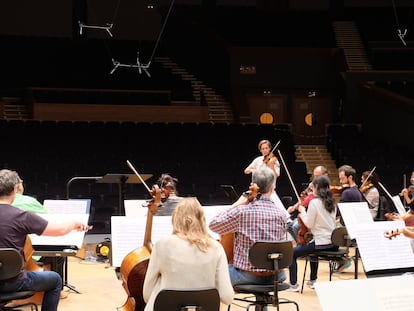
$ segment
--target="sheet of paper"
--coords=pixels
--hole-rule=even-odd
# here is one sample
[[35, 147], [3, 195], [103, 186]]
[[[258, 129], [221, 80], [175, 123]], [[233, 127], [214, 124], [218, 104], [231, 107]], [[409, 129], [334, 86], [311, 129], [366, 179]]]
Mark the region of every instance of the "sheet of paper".
[[148, 209], [147, 205], [149, 201], [145, 200], [124, 200], [125, 216], [130, 217], [142, 217], [146, 216]]
[[351, 239], [355, 239], [355, 235], [354, 228], [359, 224], [368, 223], [372, 223], [374, 222], [371, 215], [367, 202], [350, 202], [346, 203], [338, 203], [338, 207], [349, 235]]
[[[63, 245], [75, 245], [79, 248], [81, 248], [84, 240], [85, 232], [83, 231], [73, 231], [63, 236], [39, 236], [35, 234], [31, 234], [30, 237], [32, 245], [52, 245], [56, 246]], [[85, 224], [88, 224], [89, 214], [82, 213], [84, 214], [40, 214], [38, 215], [50, 221], [59, 222], [64, 222], [72, 220], [75, 221], [79, 221]]]
[[[112, 266], [119, 267], [122, 263], [122, 261], [129, 252], [139, 247], [143, 247], [146, 223], [146, 215], [138, 215], [134, 217], [124, 216], [111, 216], [111, 231], [112, 253]], [[151, 240], [154, 245], [159, 239], [172, 234], [172, 227], [171, 216], [153, 216], [152, 235]], [[222, 210], [230, 207], [230, 205], [224, 205], [220, 206], [202, 206], [205, 212], [207, 228], [210, 235], [217, 240], [219, 239], [219, 235], [208, 229], [208, 224], [212, 217]]]
[[397, 195], [392, 197], [392, 200], [400, 216], [404, 216], [406, 213], [406, 211], [403, 205], [399, 196]]
[[[361, 310], [394, 311], [408, 311], [413, 309], [414, 301], [414, 297], [412, 294], [412, 289], [414, 286], [414, 277], [411, 275], [401, 275], [403, 276], [382, 277], [367, 279], [361, 279], [341, 280], [329, 282], [315, 282], [315, 289], [319, 299], [323, 311], [338, 311]], [[349, 298], [344, 300], [344, 295]]]
[[404, 227], [404, 221], [379, 221], [368, 224], [360, 224], [355, 227], [355, 231], [356, 239], [365, 271], [381, 270], [414, 267], [414, 255], [408, 238], [401, 234], [391, 239], [385, 238], [384, 235], [384, 231], [389, 230], [394, 230]]
[[49, 213], [68, 214], [80, 214], [85, 213], [90, 214], [90, 209], [91, 199], [71, 199], [69, 200], [44, 200], [43, 204], [47, 209]]

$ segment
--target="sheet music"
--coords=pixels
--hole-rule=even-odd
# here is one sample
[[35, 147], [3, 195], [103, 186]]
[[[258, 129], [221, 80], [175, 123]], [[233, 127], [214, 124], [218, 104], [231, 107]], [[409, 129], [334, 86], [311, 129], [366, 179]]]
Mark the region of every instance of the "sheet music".
[[351, 239], [355, 239], [355, 235], [354, 228], [359, 224], [368, 223], [372, 223], [374, 222], [369, 209], [367, 202], [347, 202], [345, 203], [338, 203], [338, 207], [339, 209], [348, 233]]
[[49, 213], [70, 214], [80, 214], [85, 213], [90, 214], [90, 209], [91, 199], [71, 199], [69, 200], [44, 200], [43, 204], [47, 209]]
[[146, 200], [124, 200], [125, 216], [130, 217], [142, 217], [146, 216], [148, 209], [147, 204], [148, 206], [148, 201]]
[[[111, 230], [112, 252], [112, 265], [116, 267], [121, 266], [122, 261], [129, 252], [139, 247], [143, 247], [146, 223], [146, 215], [139, 215], [135, 217], [121, 216], [111, 216]], [[159, 240], [164, 237], [172, 234], [172, 227], [171, 216], [153, 216], [152, 236], [151, 240], [154, 245]], [[205, 212], [207, 228], [210, 235], [217, 240], [219, 239], [219, 235], [213, 232], [208, 228], [208, 224], [213, 216], [224, 209], [229, 208], [231, 205], [224, 205], [222, 206], [202, 206]]]
[[[57, 246], [61, 245], [65, 246], [70, 245], [74, 245], [81, 249], [84, 239], [85, 231], [73, 231], [63, 236], [39, 236], [35, 234], [31, 234], [30, 237], [32, 245], [52, 245]], [[72, 220], [74, 221], [76, 220], [88, 225], [89, 214], [82, 213], [84, 214], [40, 214], [38, 215], [50, 221], [59, 222], [64, 222]]]
[[379, 221], [368, 224], [361, 224], [355, 227], [356, 240], [357, 242], [361, 258], [366, 272], [377, 270], [381, 270], [414, 267], [414, 255], [408, 238], [401, 234], [391, 239], [384, 238], [384, 231], [389, 230], [395, 230], [398, 228], [402, 228], [405, 226], [403, 221]]
[[[412, 289], [414, 286], [414, 277], [411, 275], [404, 275], [400, 276], [381, 277], [369, 279], [359, 279], [343, 280], [328, 282], [315, 282], [315, 288], [323, 311], [338, 311], [361, 310], [398, 311], [412, 311], [414, 303], [414, 297], [412, 294]], [[347, 297], [350, 299], [344, 299], [344, 292]]]
[[403, 205], [399, 196], [397, 195], [396, 195], [392, 197], [392, 200], [400, 216], [404, 216], [406, 213], [406, 211]]

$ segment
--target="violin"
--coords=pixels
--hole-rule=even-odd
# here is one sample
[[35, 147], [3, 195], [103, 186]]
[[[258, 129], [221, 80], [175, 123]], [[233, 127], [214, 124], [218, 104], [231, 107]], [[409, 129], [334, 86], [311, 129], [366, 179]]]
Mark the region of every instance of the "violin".
[[337, 186], [332, 185], [331, 184], [330, 189], [333, 194], [340, 194], [346, 189], [350, 187], [349, 184], [343, 184], [345, 185]]
[[280, 139], [275, 145], [268, 155], [264, 156], [263, 161], [266, 164], [270, 162], [272, 160], [277, 161], [277, 158], [273, 153], [276, 149], [280, 143], [281, 141]]
[[[299, 244], [306, 244], [312, 240], [313, 239], [313, 235], [309, 229], [303, 222], [300, 216], [298, 214], [297, 220], [299, 225], [299, 229], [297, 235], [297, 240]], [[301, 199], [300, 203], [301, 205], [304, 201], [305, 197], [308, 195], [313, 195], [305, 190], [306, 191], [301, 192], [301, 194], [300, 199]]]
[[277, 158], [272, 152], [268, 154], [269, 155], [264, 156], [263, 161], [265, 164], [268, 164], [271, 160], [275, 162], [276, 160], [277, 162]]
[[257, 184], [256, 183], [252, 183], [249, 187], [249, 190], [245, 192], [243, 192], [243, 196], [247, 197], [248, 201], [251, 202], [257, 197], [260, 195], [259, 190], [259, 188]]
[[359, 189], [361, 193], [365, 193], [366, 192], [375, 185], [373, 185], [373, 184], [369, 182], [370, 183], [366, 183], [366, 184], [361, 186]]

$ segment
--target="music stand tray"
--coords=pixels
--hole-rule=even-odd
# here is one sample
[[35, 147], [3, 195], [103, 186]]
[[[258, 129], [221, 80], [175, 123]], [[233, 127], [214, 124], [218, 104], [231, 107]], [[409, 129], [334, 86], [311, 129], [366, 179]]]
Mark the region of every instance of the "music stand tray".
[[[137, 184], [142, 183], [140, 178], [137, 175], [133, 174], [114, 174], [111, 173], [104, 175], [101, 179], [97, 180], [96, 184], [97, 183], [105, 183], [118, 184], [119, 188], [119, 205], [118, 214], [122, 216], [126, 215], [125, 214], [123, 194], [125, 189], [125, 185], [128, 184]], [[141, 178], [145, 181], [152, 177], [154, 175], [150, 174], [140, 174]]]

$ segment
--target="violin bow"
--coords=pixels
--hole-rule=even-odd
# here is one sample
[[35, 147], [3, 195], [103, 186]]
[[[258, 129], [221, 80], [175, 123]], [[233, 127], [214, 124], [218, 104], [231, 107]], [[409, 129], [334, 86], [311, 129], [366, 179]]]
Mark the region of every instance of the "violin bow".
[[374, 166], [372, 170], [370, 172], [367, 177], [364, 181], [360, 187], [361, 189], [365, 184], [366, 183], [367, 183], [369, 178], [372, 176], [376, 168], [376, 166]]
[[300, 201], [300, 197], [295, 187], [292, 179], [288, 169], [286, 165], [282, 155], [279, 149], [278, 152], [278, 153], [282, 163], [285, 168], [287, 174], [292, 187], [298, 200], [299, 203]]
[[128, 165], [131, 169], [138, 177], [144, 186], [145, 186], [149, 193], [151, 193], [151, 190], [140, 175], [128, 159], [127, 161], [126, 161]]
[[273, 153], [281, 142], [281, 140], [279, 140], [275, 145], [269, 154]]

